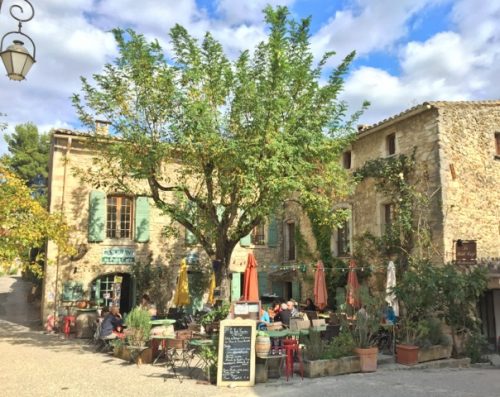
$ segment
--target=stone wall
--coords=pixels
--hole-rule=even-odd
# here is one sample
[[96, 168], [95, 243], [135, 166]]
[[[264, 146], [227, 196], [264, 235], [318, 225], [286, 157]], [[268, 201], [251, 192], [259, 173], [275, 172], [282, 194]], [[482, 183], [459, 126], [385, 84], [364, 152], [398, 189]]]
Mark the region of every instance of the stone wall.
[[[379, 126], [360, 133], [358, 139], [352, 144], [353, 162], [353, 169], [355, 170], [363, 166], [367, 161], [379, 158], [387, 157], [386, 137], [391, 134], [396, 134], [396, 156], [402, 154], [410, 157], [415, 149], [416, 168], [414, 177], [411, 183], [415, 185], [418, 191], [423, 193], [430, 197], [430, 203], [427, 213], [423, 214], [428, 221], [431, 228], [434, 257], [437, 262], [443, 250], [442, 217], [439, 191], [440, 187], [439, 172], [437, 112], [433, 109], [427, 109], [416, 115], [389, 123], [385, 123]], [[374, 178], [368, 178], [357, 185], [355, 192], [349, 203], [352, 207], [353, 220], [352, 222], [353, 236], [359, 236], [367, 232], [379, 237], [382, 233], [383, 214], [382, 209], [383, 204], [389, 204], [389, 198], [376, 191]]]
[[[47, 254], [48, 262], [45, 273], [43, 289], [42, 316], [43, 320], [54, 311], [55, 298], [61, 295], [63, 282], [71, 281], [83, 283], [87, 299], [89, 298], [91, 282], [99, 276], [114, 273], [131, 273], [130, 265], [106, 265], [101, 263], [102, 250], [109, 247], [121, 247], [134, 249], [136, 261], [147, 262], [151, 256], [153, 264], [173, 267], [173, 274], [176, 276], [181, 259], [189, 253], [198, 252], [202, 263], [210, 263], [201, 246], [189, 246], [185, 244], [185, 230], [181, 225], [175, 224], [175, 237], [166, 238], [163, 232], [165, 225], [170, 224], [168, 216], [162, 214], [150, 200], [150, 238], [148, 243], [139, 243], [131, 239], [107, 239], [99, 243], [88, 243], [89, 193], [93, 188], [88, 184], [82, 182], [78, 171], [97, 166], [93, 162], [94, 153], [84, 146], [85, 137], [66, 132], [62, 134], [55, 134], [52, 143], [49, 183], [51, 212], [62, 212], [71, 229], [71, 241], [77, 247], [86, 247], [86, 252], [81, 259], [74, 260], [58, 254], [57, 247], [49, 241]], [[238, 244], [231, 259], [230, 271], [243, 272], [246, 266], [248, 252], [253, 250], [259, 263], [280, 263], [282, 256], [281, 247], [271, 248], [267, 246], [258, 246], [242, 247]], [[166, 172], [171, 172], [179, 165], [171, 164]], [[113, 190], [105, 193], [118, 193]], [[59, 282], [56, 288], [56, 278]], [[280, 229], [280, 243], [282, 238]], [[139, 191], [141, 186], [137, 185]]]
[[495, 133], [500, 132], [500, 101], [479, 103], [448, 103], [441, 105], [439, 109], [440, 155], [442, 164], [441, 173], [443, 188], [442, 199], [443, 203], [445, 246], [445, 261], [454, 260], [454, 240], [477, 240], [477, 258], [500, 258], [500, 159], [495, 158]]

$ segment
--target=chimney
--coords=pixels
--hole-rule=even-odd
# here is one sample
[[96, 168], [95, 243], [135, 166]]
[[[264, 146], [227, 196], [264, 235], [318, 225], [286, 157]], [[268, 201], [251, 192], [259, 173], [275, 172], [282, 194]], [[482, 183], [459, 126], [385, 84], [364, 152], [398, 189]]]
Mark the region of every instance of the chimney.
[[358, 133], [360, 133], [365, 130], [370, 126], [366, 124], [359, 124], [357, 127]]
[[102, 120], [97, 120], [96, 118], [95, 123], [95, 131], [97, 135], [107, 136], [109, 133], [109, 125], [112, 124], [108, 121]]

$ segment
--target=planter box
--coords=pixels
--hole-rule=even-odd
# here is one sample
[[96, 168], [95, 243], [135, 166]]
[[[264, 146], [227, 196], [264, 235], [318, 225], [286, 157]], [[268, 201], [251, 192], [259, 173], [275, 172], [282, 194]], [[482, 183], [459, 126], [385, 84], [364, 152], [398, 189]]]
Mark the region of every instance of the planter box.
[[452, 346], [434, 345], [424, 349], [420, 349], [418, 356], [418, 362], [424, 362], [451, 358]]
[[127, 346], [123, 346], [115, 350], [114, 355], [119, 358], [127, 361], [131, 362], [133, 355], [136, 356], [135, 363], [138, 365], [149, 363], [152, 363], [153, 360], [152, 355], [152, 349], [148, 347], [143, 350], [137, 355], [137, 353], [132, 351], [135, 350]]
[[337, 359], [321, 360], [310, 361], [306, 360], [304, 362], [304, 376], [311, 378], [327, 376], [332, 376], [352, 373], [361, 372], [360, 361], [359, 356], [348, 356]]

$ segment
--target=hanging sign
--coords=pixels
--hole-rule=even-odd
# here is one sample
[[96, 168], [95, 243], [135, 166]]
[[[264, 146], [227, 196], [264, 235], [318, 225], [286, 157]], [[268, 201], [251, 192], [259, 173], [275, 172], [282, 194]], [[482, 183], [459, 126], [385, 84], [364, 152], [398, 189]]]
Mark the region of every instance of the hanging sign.
[[455, 263], [458, 264], [468, 265], [476, 263], [477, 250], [476, 241], [474, 240], [456, 240], [456, 248]]
[[101, 259], [101, 264], [112, 264], [110, 265], [126, 264], [126, 265], [135, 263], [135, 249], [131, 248], [117, 247], [109, 247], [103, 249]]

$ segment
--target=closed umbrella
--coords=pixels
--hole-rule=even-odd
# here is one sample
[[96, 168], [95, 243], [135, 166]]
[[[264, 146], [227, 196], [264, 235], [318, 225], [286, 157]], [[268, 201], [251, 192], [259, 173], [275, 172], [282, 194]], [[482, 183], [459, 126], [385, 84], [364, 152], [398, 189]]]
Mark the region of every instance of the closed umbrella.
[[180, 266], [179, 273], [174, 301], [175, 306], [178, 307], [182, 306], [186, 306], [190, 304], [189, 286], [188, 279], [188, 274], [187, 263], [186, 259], [183, 259]]
[[215, 303], [215, 298], [214, 293], [216, 286], [216, 281], [215, 274], [216, 273], [212, 272], [210, 280], [209, 291], [207, 302], [212, 305]]
[[396, 272], [394, 263], [391, 260], [388, 265], [387, 273], [386, 288], [386, 295], [385, 300], [388, 304], [393, 310], [396, 317], [399, 316], [399, 306], [398, 301], [393, 289], [396, 285]]
[[347, 282], [347, 304], [358, 310], [362, 306], [358, 295], [359, 285], [356, 272], [356, 265], [355, 261], [351, 259], [349, 263], [349, 272]]
[[247, 301], [258, 301], [259, 299], [258, 281], [257, 268], [257, 263], [255, 257], [253, 253], [249, 253], [248, 256], [247, 264], [244, 275], [244, 284], [243, 299]]
[[327, 299], [328, 299], [326, 283], [325, 277], [324, 268], [322, 261], [318, 261], [316, 269], [314, 285], [314, 293], [315, 305], [321, 310], [325, 308], [327, 304]]

